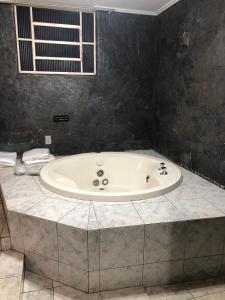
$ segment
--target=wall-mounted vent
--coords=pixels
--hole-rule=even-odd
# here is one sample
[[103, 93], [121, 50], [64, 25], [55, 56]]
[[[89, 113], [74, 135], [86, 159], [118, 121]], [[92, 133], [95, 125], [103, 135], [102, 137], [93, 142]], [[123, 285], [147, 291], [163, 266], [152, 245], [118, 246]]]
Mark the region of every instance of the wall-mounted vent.
[[15, 14], [18, 54], [19, 73], [49, 74], [59, 74], [82, 75], [92, 75], [96, 74], [96, 51], [95, 20], [95, 13], [85, 12], [76, 12], [21, 6], [15, 6]]

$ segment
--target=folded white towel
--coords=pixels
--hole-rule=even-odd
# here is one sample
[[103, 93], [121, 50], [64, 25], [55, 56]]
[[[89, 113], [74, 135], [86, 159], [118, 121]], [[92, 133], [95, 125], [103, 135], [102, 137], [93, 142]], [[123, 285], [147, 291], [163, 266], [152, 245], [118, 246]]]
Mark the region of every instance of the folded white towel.
[[50, 155], [50, 152], [48, 148], [34, 148], [36, 149], [29, 150], [23, 153], [22, 160], [24, 162], [26, 162], [36, 160], [48, 159]]
[[29, 160], [24, 161], [25, 166], [26, 165], [37, 164], [42, 163], [46, 163], [51, 161], [55, 159], [55, 156], [51, 154], [49, 154], [48, 158], [37, 159]]
[[0, 165], [8, 166], [12, 166], [16, 165], [17, 153], [15, 152], [10, 152], [0, 151]]

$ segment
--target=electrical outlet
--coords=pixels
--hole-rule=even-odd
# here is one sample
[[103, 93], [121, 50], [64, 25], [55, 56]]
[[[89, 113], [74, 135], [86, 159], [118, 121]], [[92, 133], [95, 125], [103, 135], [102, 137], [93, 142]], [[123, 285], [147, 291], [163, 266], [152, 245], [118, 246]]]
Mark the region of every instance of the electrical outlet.
[[45, 143], [46, 145], [50, 145], [52, 143], [51, 136], [45, 136]]

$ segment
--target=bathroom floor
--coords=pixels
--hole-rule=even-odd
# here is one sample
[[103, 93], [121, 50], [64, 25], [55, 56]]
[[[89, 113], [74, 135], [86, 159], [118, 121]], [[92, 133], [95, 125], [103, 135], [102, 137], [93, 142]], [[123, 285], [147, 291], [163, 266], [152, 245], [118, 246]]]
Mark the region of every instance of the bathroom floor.
[[104, 300], [108, 299], [115, 300], [120, 300], [124, 299], [129, 300], [186, 300], [190, 299], [209, 300], [221, 300], [225, 299], [225, 278], [208, 280], [206, 281], [198, 281], [194, 283], [181, 284], [162, 287], [150, 288], [145, 289], [141, 287], [124, 289], [106, 292], [91, 294], [88, 295], [84, 293], [59, 283], [40, 276], [30, 272], [25, 272], [25, 279], [24, 281], [22, 299], [25, 300], [95, 300]]

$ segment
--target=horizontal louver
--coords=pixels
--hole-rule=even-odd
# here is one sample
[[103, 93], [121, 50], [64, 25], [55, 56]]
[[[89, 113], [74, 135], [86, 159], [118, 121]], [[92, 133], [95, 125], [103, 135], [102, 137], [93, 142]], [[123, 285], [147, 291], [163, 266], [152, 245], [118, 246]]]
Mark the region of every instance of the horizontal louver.
[[35, 39], [40, 40], [46, 40], [74, 42], [78, 42], [80, 41], [79, 30], [77, 29], [60, 28], [50, 27], [36, 26], [34, 27]]
[[69, 61], [45, 60], [37, 60], [36, 63], [36, 67], [37, 71], [59, 72], [79, 73], [81, 70], [80, 66], [80, 62], [73, 61]]
[[18, 6], [15, 9], [17, 33], [18, 53], [19, 68], [20, 72], [27, 73], [71, 74], [92, 75], [96, 73], [95, 40], [95, 17], [94, 13], [66, 11], [41, 8], [37, 8]]
[[39, 8], [33, 8], [33, 21], [36, 22], [50, 23], [63, 24], [76, 25], [80, 25], [80, 13], [78, 12], [74, 12], [58, 10], [47, 9]]
[[79, 46], [63, 45], [59, 44], [57, 45], [53, 44], [37, 43], [36, 44], [36, 56], [56, 57], [69, 58], [80, 58], [80, 48]]

